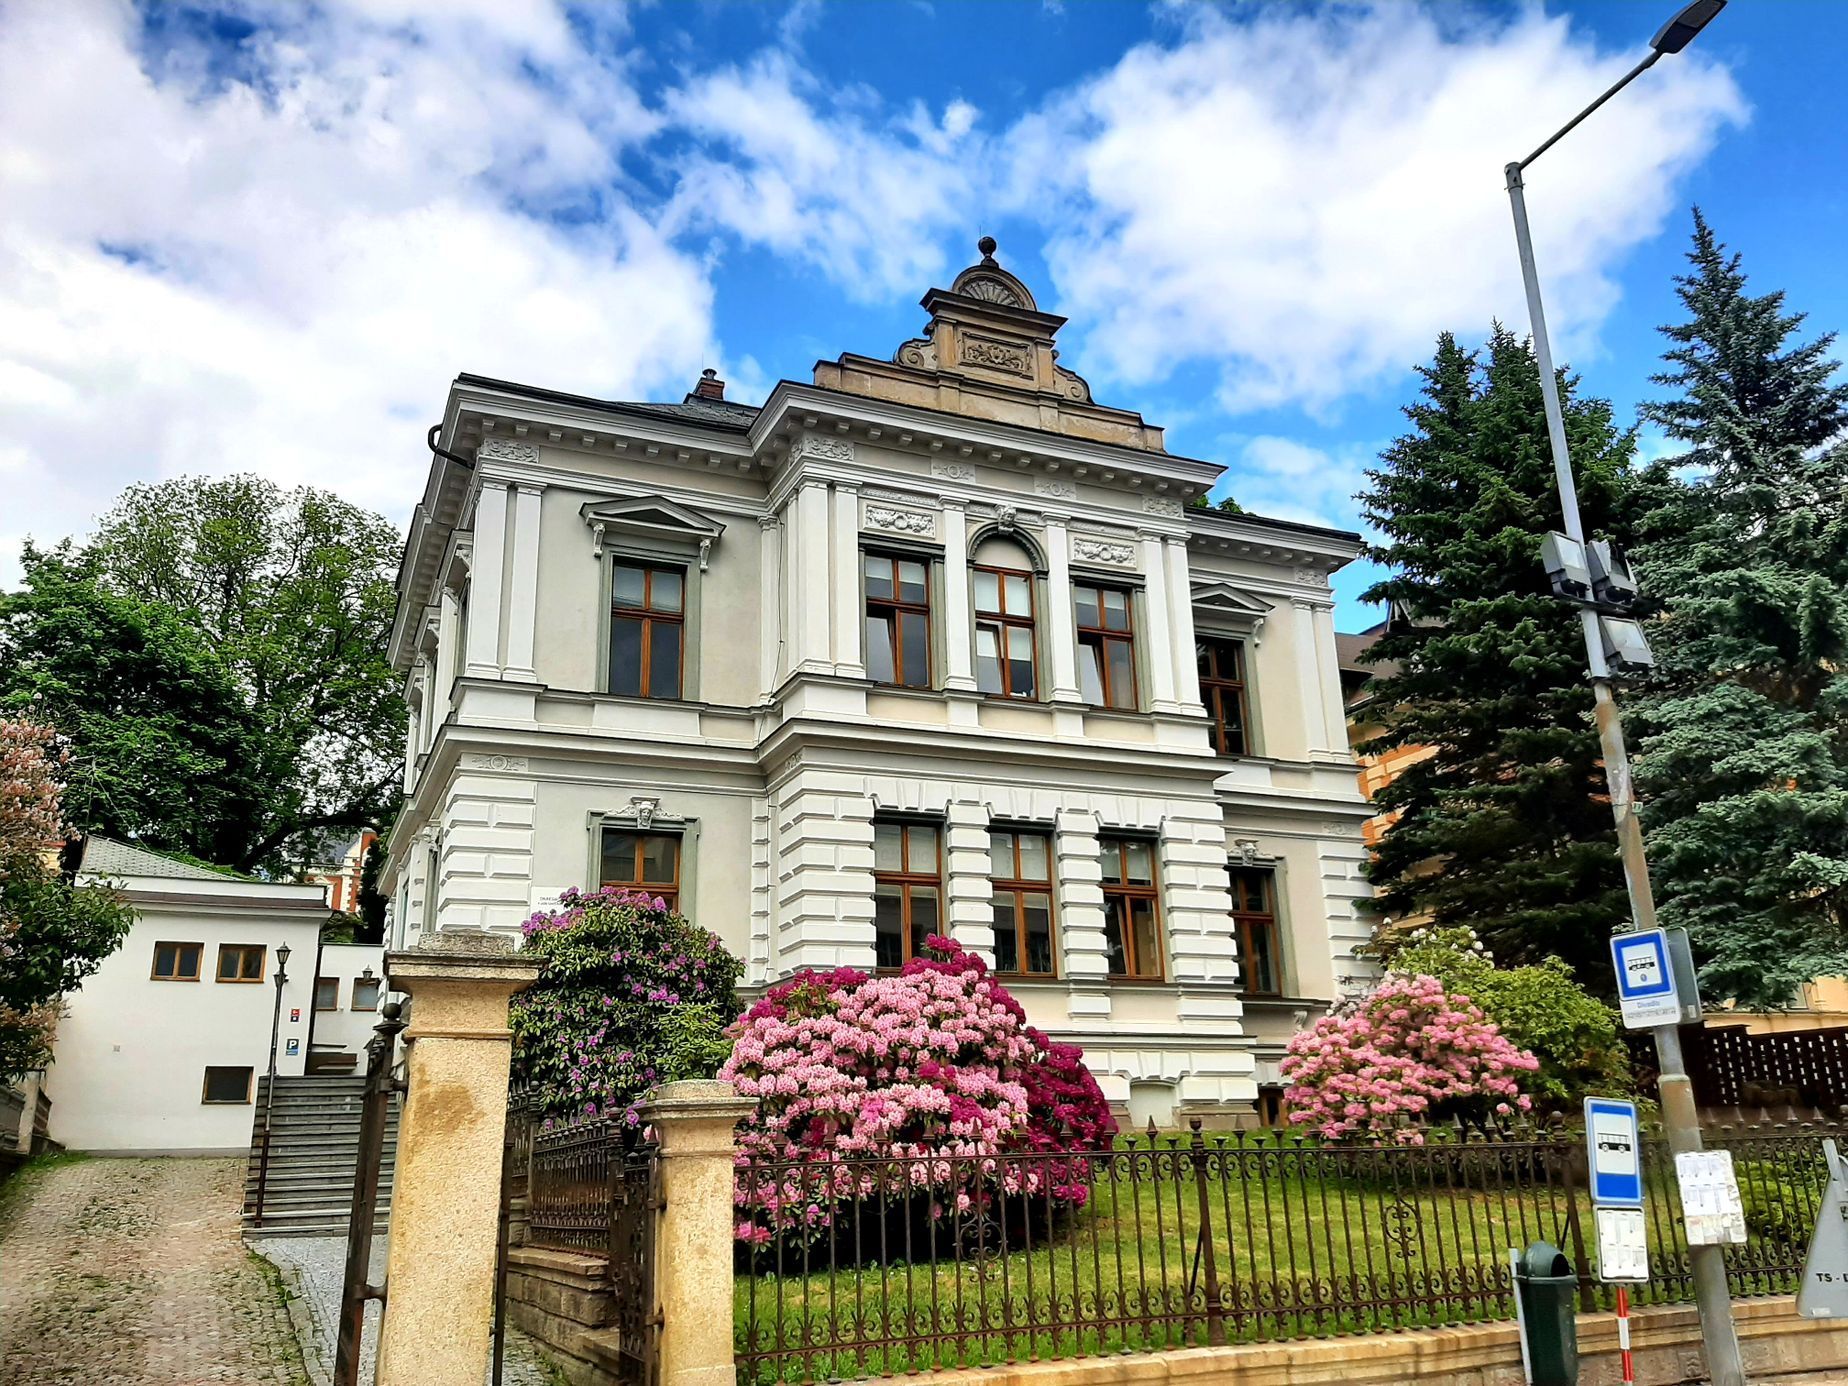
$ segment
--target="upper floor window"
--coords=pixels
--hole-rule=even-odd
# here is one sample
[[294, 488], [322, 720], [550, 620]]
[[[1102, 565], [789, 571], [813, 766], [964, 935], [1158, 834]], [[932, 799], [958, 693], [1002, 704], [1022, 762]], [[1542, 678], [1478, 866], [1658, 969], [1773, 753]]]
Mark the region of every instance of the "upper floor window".
[[382, 983], [380, 979], [362, 976], [353, 980], [350, 1008], [355, 1011], [374, 1011], [378, 1009]]
[[686, 578], [684, 570], [678, 567], [643, 565], [618, 561], [612, 567], [609, 657], [609, 692], [653, 698], [681, 698]]
[[1131, 593], [1126, 589], [1080, 583], [1074, 586], [1081, 694], [1094, 706], [1134, 710], [1138, 706]]
[[936, 825], [915, 822], [875, 821], [874, 826], [874, 913], [876, 964], [882, 968], [896, 968], [923, 952], [926, 938], [941, 931], [941, 831]]
[[1245, 667], [1245, 647], [1242, 641], [1203, 637], [1195, 644], [1202, 699], [1210, 720], [1214, 745], [1218, 755], [1243, 756], [1250, 753], [1249, 719]]
[[224, 944], [219, 947], [216, 975], [217, 982], [233, 982], [254, 983], [263, 981], [266, 949], [264, 945]]
[[315, 981], [314, 1004], [316, 1011], [333, 1011], [339, 1008], [340, 979], [336, 977], [320, 977]]
[[680, 894], [681, 838], [677, 833], [644, 832], [614, 827], [604, 827], [601, 846], [600, 885], [624, 887], [664, 899], [669, 909], [677, 909]]
[[1027, 700], [1037, 698], [1036, 616], [1033, 573], [1027, 557], [1015, 544], [993, 537], [984, 544], [972, 571], [975, 614], [975, 673], [979, 692]]
[[1051, 837], [1044, 833], [1004, 830], [990, 833], [995, 972], [1011, 974], [1049, 976], [1055, 973], [1051, 872]]
[[203, 945], [195, 942], [162, 942], [155, 943], [151, 977], [156, 980], [199, 981]]
[[1164, 976], [1163, 947], [1153, 842], [1145, 839], [1104, 837], [1100, 839], [1108, 970], [1111, 977], [1159, 980]]
[[1246, 993], [1255, 996], [1278, 996], [1283, 992], [1273, 872], [1261, 869], [1234, 869], [1231, 873], [1234, 919]]
[[929, 569], [926, 560], [869, 552], [862, 555], [865, 596], [865, 657], [868, 676], [875, 682], [915, 688], [931, 687]]

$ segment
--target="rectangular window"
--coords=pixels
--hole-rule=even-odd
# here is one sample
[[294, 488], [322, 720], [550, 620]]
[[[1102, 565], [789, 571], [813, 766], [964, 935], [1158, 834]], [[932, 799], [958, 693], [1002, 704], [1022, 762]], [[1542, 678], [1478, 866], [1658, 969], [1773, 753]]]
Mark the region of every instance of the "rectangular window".
[[187, 981], [200, 981], [200, 970], [203, 944], [194, 942], [163, 942], [155, 943], [151, 977], [156, 980]]
[[1221, 756], [1245, 756], [1250, 750], [1244, 643], [1239, 641], [1204, 638], [1195, 644], [1202, 699], [1210, 720], [1215, 749]]
[[252, 1067], [207, 1066], [204, 1071], [204, 1079], [202, 1100], [203, 1104], [248, 1104], [251, 1100], [251, 1087], [253, 1072]]
[[941, 832], [935, 825], [912, 822], [874, 822], [874, 917], [877, 966], [896, 969], [923, 951], [926, 938], [941, 931]]
[[601, 847], [600, 885], [624, 887], [662, 898], [670, 909], [678, 909], [681, 838], [677, 833], [644, 832], [607, 826], [603, 832]]
[[315, 986], [314, 1005], [317, 1011], [330, 1011], [339, 1009], [339, 978], [317, 978]]
[[354, 979], [351, 1000], [351, 1009], [355, 1011], [374, 1011], [378, 1009], [381, 987], [381, 980], [361, 977]]
[[1254, 996], [1281, 996], [1283, 991], [1274, 890], [1274, 875], [1270, 870], [1234, 869], [1231, 873], [1234, 918], [1245, 993]]
[[673, 699], [681, 697], [686, 573], [682, 568], [618, 562], [612, 568], [609, 663], [609, 692], [631, 696]]
[[266, 948], [262, 945], [224, 944], [219, 947], [216, 976], [218, 982], [254, 983], [263, 981]]
[[1032, 573], [992, 567], [972, 568], [975, 603], [975, 644], [977, 685], [980, 692], [1028, 700], [1037, 697], [1036, 665], [1035, 610]]
[[990, 833], [990, 845], [996, 973], [1050, 977], [1055, 974], [1052, 881], [1052, 840], [1049, 834], [999, 829]]
[[1074, 585], [1081, 694], [1094, 706], [1134, 710], [1138, 706], [1131, 593], [1126, 589], [1080, 584]]
[[1112, 978], [1158, 980], [1164, 976], [1163, 942], [1160, 919], [1153, 842], [1141, 839], [1107, 837], [1100, 839], [1108, 969]]
[[867, 552], [862, 556], [865, 593], [865, 655], [868, 677], [877, 683], [917, 688], [931, 688], [930, 643], [929, 565], [926, 561]]

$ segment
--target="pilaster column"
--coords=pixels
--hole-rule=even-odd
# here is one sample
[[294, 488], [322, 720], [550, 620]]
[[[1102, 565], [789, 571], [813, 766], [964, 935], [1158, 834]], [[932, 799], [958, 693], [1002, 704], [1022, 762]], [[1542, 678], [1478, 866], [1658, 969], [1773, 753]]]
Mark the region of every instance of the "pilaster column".
[[1170, 612], [1173, 618], [1174, 672], [1176, 699], [1185, 713], [1205, 713], [1200, 693], [1193, 612], [1190, 568], [1185, 537], [1171, 536], [1165, 540]]
[[390, 1292], [380, 1328], [376, 1379], [379, 1386], [478, 1386], [487, 1372], [511, 1038], [507, 1015], [510, 998], [538, 977], [538, 962], [515, 955], [513, 939], [470, 931], [450, 931], [428, 939], [430, 946], [391, 952], [385, 958], [390, 987], [414, 997], [411, 1025], [405, 1035], [407, 1084], [397, 1143], [387, 1274]]
[[859, 486], [837, 481], [833, 487], [832, 559], [833, 563], [833, 658], [836, 673], [845, 677], [862, 678], [866, 675], [861, 645], [863, 632], [859, 580]]
[[506, 676], [521, 681], [536, 681], [534, 662], [542, 485], [519, 482], [514, 488], [512, 554], [509, 587]]
[[1347, 741], [1345, 710], [1341, 700], [1340, 679], [1332, 605], [1318, 602], [1313, 609], [1318, 686], [1330, 748], [1348, 754], [1349, 749]]
[[983, 802], [953, 800], [947, 805], [945, 849], [946, 885], [946, 932], [967, 950], [979, 954], [991, 967], [994, 962], [993, 891], [991, 886], [989, 840], [989, 811]]
[[1068, 517], [1046, 513], [1044, 518], [1047, 564], [1046, 593], [1046, 621], [1051, 662], [1051, 683], [1050, 698], [1054, 701], [1079, 702], [1081, 697], [1077, 679], [1074, 599], [1070, 569]]
[[1322, 681], [1321, 664], [1317, 651], [1316, 602], [1309, 598], [1296, 597], [1292, 599], [1292, 640], [1295, 646], [1297, 670], [1300, 687], [1299, 697], [1309, 758], [1315, 760], [1351, 759], [1347, 750], [1344, 724], [1339, 724], [1340, 730], [1332, 729], [1321, 685]]
[[1166, 573], [1164, 538], [1160, 535], [1144, 533], [1141, 537], [1146, 585], [1144, 606], [1147, 618], [1148, 655], [1145, 661], [1149, 675], [1151, 706], [1154, 711], [1171, 713], [1180, 711], [1175, 699], [1174, 654], [1169, 615], [1170, 598]]
[[781, 519], [775, 513], [759, 516], [760, 540], [760, 578], [758, 586], [760, 606], [759, 660], [760, 703], [772, 702], [779, 681], [783, 636], [783, 581], [781, 551]]
[[471, 677], [498, 678], [500, 674], [501, 621], [508, 499], [506, 481], [483, 479], [475, 510], [473, 549], [465, 672]]
[[420, 751], [420, 722], [421, 714], [416, 695], [416, 676], [414, 672], [408, 683], [406, 694], [407, 714], [407, 726], [404, 755], [403, 778], [403, 787], [406, 794], [412, 793], [416, 786], [416, 764]]
[[795, 672], [832, 673], [829, 573], [830, 553], [828, 514], [828, 489], [824, 480], [802, 481], [792, 501], [792, 511], [798, 523], [791, 541], [790, 564], [795, 590], [793, 600], [796, 641], [793, 667]]
[[461, 634], [461, 609], [457, 593], [445, 583], [439, 595], [438, 639], [434, 673], [433, 712], [438, 721], [446, 717], [452, 702], [456, 673], [462, 664], [457, 647]]
[[961, 499], [943, 499], [941, 506], [944, 545], [943, 582], [945, 669], [944, 688], [953, 691], [974, 692], [977, 686], [973, 671], [966, 513]]

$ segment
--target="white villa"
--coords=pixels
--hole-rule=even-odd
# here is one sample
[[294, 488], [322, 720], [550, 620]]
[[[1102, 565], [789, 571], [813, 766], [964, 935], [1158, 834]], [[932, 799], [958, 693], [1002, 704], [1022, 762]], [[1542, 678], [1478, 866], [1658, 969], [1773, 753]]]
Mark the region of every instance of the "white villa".
[[1165, 451], [1161, 431], [1133, 412], [1099, 405], [1053, 347], [1063, 319], [1043, 312], [983, 240], [981, 261], [922, 299], [929, 325], [886, 360], [849, 354], [815, 366], [812, 383], [780, 382], [760, 408], [729, 401], [711, 370], [679, 404], [609, 402], [463, 374], [449, 390], [427, 488], [410, 526], [391, 650], [411, 702], [404, 789], [386, 876], [397, 947], [441, 928], [510, 930], [569, 886], [642, 884], [724, 938], [758, 987], [804, 967], [896, 967], [936, 931], [984, 954], [1043, 1029], [1081, 1046], [1110, 1099], [1138, 1122], [1201, 1114], [1217, 1124], [1272, 1117], [1283, 1042], [1364, 975], [1362, 801], [1345, 732], [1329, 577], [1359, 552], [1355, 534], [1195, 507], [1225, 469]]

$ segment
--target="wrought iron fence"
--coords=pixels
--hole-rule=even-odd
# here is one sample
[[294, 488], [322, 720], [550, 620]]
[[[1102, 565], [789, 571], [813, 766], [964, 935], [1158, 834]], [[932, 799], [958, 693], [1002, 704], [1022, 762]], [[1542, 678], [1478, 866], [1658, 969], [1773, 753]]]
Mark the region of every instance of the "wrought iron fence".
[[[1439, 1134], [1417, 1146], [1330, 1145], [1272, 1132], [1207, 1137], [1195, 1123], [1191, 1135], [1134, 1137], [1097, 1156], [1011, 1155], [740, 1164], [735, 1193], [741, 1238], [734, 1324], [741, 1380], [803, 1382], [1230, 1342], [1318, 1337], [1511, 1318], [1514, 1313], [1508, 1251], [1542, 1238], [1561, 1246], [1579, 1267], [1583, 1308], [1609, 1306], [1586, 1253], [1592, 1234], [1581, 1137], [1563, 1133], [1489, 1138]], [[1733, 1150], [1753, 1236], [1727, 1255], [1735, 1295], [1772, 1294], [1794, 1290], [1826, 1177], [1819, 1141], [1834, 1130], [1777, 1128], [1711, 1134], [1709, 1145]], [[1652, 1279], [1632, 1296], [1643, 1304], [1691, 1299], [1692, 1283], [1670, 1152], [1654, 1140], [1644, 1146]]]

